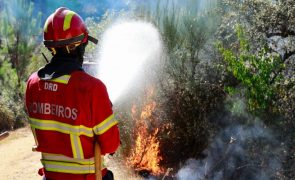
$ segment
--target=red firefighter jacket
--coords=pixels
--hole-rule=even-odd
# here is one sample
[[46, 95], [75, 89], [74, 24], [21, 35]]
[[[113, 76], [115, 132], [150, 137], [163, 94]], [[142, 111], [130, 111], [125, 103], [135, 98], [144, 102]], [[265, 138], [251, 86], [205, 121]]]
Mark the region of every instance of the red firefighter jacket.
[[[120, 143], [118, 127], [112, 111], [112, 106], [107, 93], [105, 85], [99, 80], [82, 71], [74, 71], [73, 73], [49, 80], [41, 80], [36, 73], [32, 74], [27, 82], [26, 99], [26, 105], [30, 120], [29, 121], [36, 141], [37, 151], [42, 152], [42, 157], [41, 161], [45, 170], [45, 176], [49, 179], [94, 179], [94, 142], [98, 140], [102, 154], [111, 153], [115, 152]], [[102, 173], [105, 174], [105, 168]]]

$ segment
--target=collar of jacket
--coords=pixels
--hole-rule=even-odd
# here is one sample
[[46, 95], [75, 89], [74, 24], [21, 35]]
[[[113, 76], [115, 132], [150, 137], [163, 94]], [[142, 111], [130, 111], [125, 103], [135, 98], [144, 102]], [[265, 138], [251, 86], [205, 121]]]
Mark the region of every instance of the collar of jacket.
[[44, 80], [48, 80], [60, 77], [61, 76], [70, 74], [75, 71], [84, 71], [81, 65], [78, 61], [78, 58], [66, 57], [58, 57], [54, 56], [51, 60], [50, 62], [40, 69], [39, 68], [38, 74], [39, 78]]

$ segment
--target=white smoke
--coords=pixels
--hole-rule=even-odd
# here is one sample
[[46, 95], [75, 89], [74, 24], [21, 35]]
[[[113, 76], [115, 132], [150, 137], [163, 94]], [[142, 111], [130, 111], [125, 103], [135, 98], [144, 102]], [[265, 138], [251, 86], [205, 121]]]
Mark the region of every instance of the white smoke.
[[284, 147], [276, 139], [276, 137], [273, 132], [264, 125], [259, 119], [250, 116], [246, 114], [245, 118], [247, 122], [238, 124], [238, 123], [229, 125], [222, 130], [220, 132], [206, 150], [202, 153], [207, 157], [203, 159], [189, 159], [181, 169], [177, 172], [177, 179], [182, 180], [198, 180], [205, 179], [222, 180], [226, 179], [253, 180], [266, 180], [278, 178], [282, 169], [282, 163], [284, 156]]
[[[134, 80], [140, 76], [143, 77], [150, 72], [145, 71], [145, 66], [159, 60], [163, 50], [160, 35], [157, 29], [150, 23], [138, 21], [126, 21], [117, 23], [109, 28], [103, 35], [99, 59], [99, 67], [98, 76], [106, 85], [112, 102], [115, 102], [120, 95], [131, 86], [138, 84], [139, 83]], [[134, 93], [131, 89], [129, 93]]]

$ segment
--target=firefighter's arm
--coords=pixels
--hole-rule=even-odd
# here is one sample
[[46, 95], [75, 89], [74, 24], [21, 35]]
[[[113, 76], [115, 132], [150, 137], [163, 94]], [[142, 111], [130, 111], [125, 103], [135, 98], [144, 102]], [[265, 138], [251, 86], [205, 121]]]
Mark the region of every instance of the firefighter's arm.
[[117, 125], [115, 125], [112, 127], [107, 131], [101, 135], [98, 136], [98, 141], [101, 148], [101, 152], [103, 155], [106, 154], [110, 154], [115, 153], [115, 152], [119, 146], [120, 145], [119, 132]]
[[[30, 84], [31, 78], [30, 78], [29, 78], [26, 83], [26, 87], [24, 99], [25, 110], [28, 116], [29, 112], [29, 107], [30, 95], [31, 97], [30, 92]], [[31, 77], [33, 75], [29, 76]]]
[[120, 144], [120, 138], [118, 126], [118, 122], [115, 117], [112, 110], [112, 105], [109, 99], [109, 97], [106, 89], [104, 85], [99, 89], [99, 93], [95, 94], [97, 95], [94, 101], [94, 102], [97, 101], [93, 107], [94, 108], [93, 110], [94, 116], [97, 121], [96, 120], [94, 128], [94, 132], [96, 135], [96, 141], [99, 143], [101, 150], [102, 155], [114, 153], [116, 151]]

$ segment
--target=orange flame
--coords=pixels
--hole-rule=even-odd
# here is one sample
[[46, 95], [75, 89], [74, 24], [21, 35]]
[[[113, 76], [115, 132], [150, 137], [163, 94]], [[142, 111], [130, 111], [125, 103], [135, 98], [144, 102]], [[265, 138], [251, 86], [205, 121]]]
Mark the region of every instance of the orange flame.
[[[145, 170], [149, 171], [152, 175], [159, 175], [165, 172], [159, 165], [159, 164], [162, 159], [160, 155], [160, 145], [159, 141], [157, 137], [159, 130], [159, 128], [155, 128], [154, 130], [149, 130], [148, 123], [152, 123], [153, 120], [152, 115], [156, 107], [156, 104], [153, 100], [151, 103], [145, 104], [141, 113], [140, 114], [140, 118], [136, 119], [136, 115], [137, 109], [134, 105], [131, 110], [133, 119], [136, 121], [136, 136], [135, 147], [132, 149], [130, 157], [127, 160], [127, 165], [131, 166], [137, 171]], [[153, 94], [153, 90], [149, 91], [147, 97], [148, 101]]]

